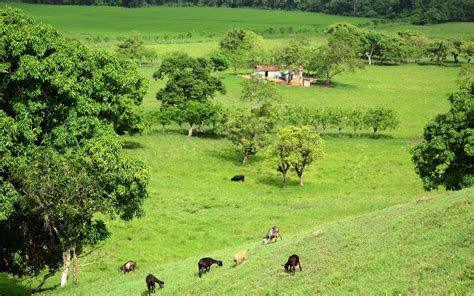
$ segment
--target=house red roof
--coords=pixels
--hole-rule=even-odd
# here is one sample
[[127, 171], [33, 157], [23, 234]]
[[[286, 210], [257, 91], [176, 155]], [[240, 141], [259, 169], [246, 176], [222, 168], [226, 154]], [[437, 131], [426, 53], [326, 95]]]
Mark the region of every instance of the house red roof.
[[281, 70], [282, 67], [281, 66], [271, 65], [266, 66], [262, 65], [258, 65], [254, 68], [256, 68], [256, 71], [277, 71]]

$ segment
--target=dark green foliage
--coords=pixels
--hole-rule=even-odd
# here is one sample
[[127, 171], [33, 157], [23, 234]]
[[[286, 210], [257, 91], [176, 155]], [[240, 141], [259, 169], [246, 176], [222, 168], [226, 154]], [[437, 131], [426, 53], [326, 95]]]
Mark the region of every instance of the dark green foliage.
[[163, 61], [161, 66], [153, 75], [155, 79], [161, 79], [167, 76], [168, 80], [166, 86], [157, 93], [156, 98], [165, 106], [180, 105], [192, 101], [205, 102], [213, 97], [217, 91], [225, 94], [225, 89], [222, 83], [218, 78], [211, 76], [211, 67], [209, 61], [203, 58], [194, 58], [182, 53], [177, 53]]
[[179, 123], [186, 122], [190, 125], [188, 136], [192, 136], [193, 127], [200, 126], [210, 122], [215, 122], [220, 109], [221, 108], [210, 103], [209, 100], [213, 98], [216, 92], [225, 93], [225, 87], [219, 79], [211, 75], [211, 66], [209, 60], [202, 58], [194, 58], [182, 53], [176, 53], [164, 60], [161, 66], [153, 75], [155, 79], [161, 79], [166, 76], [168, 80], [165, 87], [156, 94], [156, 98], [161, 102], [161, 110], [165, 110], [174, 106], [173, 113], [174, 120]]
[[73, 247], [79, 254], [86, 246], [93, 246], [109, 236], [106, 226], [98, 214], [129, 220], [143, 214], [141, 206], [147, 194], [148, 175], [143, 163], [126, 158], [121, 151], [121, 145], [116, 133], [140, 131], [141, 119], [135, 110], [141, 102], [147, 85], [132, 63], [119, 60], [103, 52], [90, 51], [77, 42], [66, 39], [50, 27], [42, 24], [37, 24], [18, 10], [5, 8], [0, 11], [0, 154], [0, 258], [0, 271], [21, 276], [35, 276], [46, 270], [53, 274], [62, 264], [61, 253]]
[[221, 53], [218, 52], [211, 55], [210, 60], [212, 67], [213, 71], [219, 72], [227, 70], [229, 66], [229, 62], [226, 56]]
[[[35, 24], [18, 10], [6, 8], [2, 10], [0, 21], [0, 63], [3, 69], [0, 73], [0, 108], [10, 116], [18, 114], [17, 119], [32, 125], [30, 137], [36, 137], [38, 142], [42, 141], [42, 136], [51, 131], [58, 125], [68, 121], [68, 116], [94, 116], [114, 125], [115, 130], [121, 134], [128, 132], [134, 133], [141, 130], [139, 108], [147, 88], [148, 83], [138, 72], [134, 63], [118, 59], [107, 53], [88, 49], [76, 41], [66, 39], [50, 26], [42, 24]], [[124, 117], [134, 117], [134, 121], [124, 121]]]
[[415, 170], [422, 180], [425, 190], [432, 190], [442, 186], [449, 190], [457, 190], [474, 185], [474, 132], [474, 85], [471, 80], [468, 84], [463, 85], [460, 90], [449, 97], [449, 101], [451, 105], [449, 112], [443, 114], [439, 114], [436, 118], [425, 126], [422, 142], [414, 147], [412, 153], [415, 166]]

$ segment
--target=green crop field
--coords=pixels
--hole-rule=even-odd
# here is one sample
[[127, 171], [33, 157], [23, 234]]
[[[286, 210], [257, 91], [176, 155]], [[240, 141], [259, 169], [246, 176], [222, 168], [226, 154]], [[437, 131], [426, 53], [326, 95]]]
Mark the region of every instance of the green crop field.
[[[171, 295], [223, 294], [230, 295], [309, 295], [318, 293], [335, 295], [454, 294], [468, 294], [473, 292], [473, 189], [454, 193], [424, 191], [411, 161], [410, 149], [420, 141], [424, 125], [437, 114], [448, 110], [448, 94], [456, 90], [459, 67], [408, 64], [397, 66], [371, 66], [361, 70], [336, 76], [334, 88], [277, 86], [283, 104], [291, 106], [362, 108], [382, 106], [396, 110], [401, 126], [379, 138], [325, 135], [325, 157], [311, 166], [305, 175], [306, 185], [300, 188], [296, 175], [291, 175], [289, 184], [283, 188], [279, 173], [268, 167], [261, 155], [257, 155], [244, 165], [228, 140], [214, 136], [186, 137], [186, 132], [173, 125], [165, 134], [157, 124], [145, 135], [122, 136], [126, 153], [145, 162], [150, 172], [149, 197], [144, 203], [145, 217], [130, 222], [108, 221], [112, 236], [90, 256], [80, 259], [79, 284], [43, 293], [49, 295], [146, 295], [145, 276], [150, 272], [166, 282], [165, 288], [156, 293]], [[69, 37], [85, 41], [89, 46], [113, 50], [116, 38], [132, 35], [151, 36], [147, 45], [160, 55], [173, 51], [184, 51], [196, 56], [206, 55], [217, 48], [217, 39], [227, 30], [236, 27], [258, 30], [291, 26], [295, 29], [309, 29], [304, 33], [314, 44], [324, 42], [323, 28], [336, 22], [365, 23], [371, 19], [335, 16], [313, 13], [243, 9], [155, 7], [135, 9], [108, 7], [52, 6], [10, 3], [41, 21], [49, 23]], [[452, 23], [422, 27], [416, 27], [403, 22], [376, 26], [380, 30], [393, 32], [399, 29], [416, 29], [431, 37], [458, 37], [468, 40], [474, 39], [474, 23]], [[228, 107], [246, 105], [239, 99], [243, 78], [226, 71], [221, 76], [227, 90], [226, 95], [217, 95], [214, 100]], [[0, 295], [23, 295], [35, 281], [19, 280], [0, 274]], [[141, 73], [151, 81], [143, 105], [146, 111], [160, 107], [154, 95], [165, 83], [151, 79], [155, 67], [140, 67]], [[197, 276], [197, 261], [206, 255], [224, 260], [223, 268], [214, 267], [201, 280]], [[281, 266], [292, 253], [300, 254], [303, 270], [294, 276], [284, 273]], [[270, 245], [260, 245], [261, 238], [272, 225], [279, 225], [284, 239]], [[154, 36], [193, 32], [187, 43], [155, 41]], [[232, 255], [240, 249], [249, 249], [249, 260], [240, 267], [232, 267]], [[116, 268], [129, 259], [137, 260], [138, 268], [133, 274], [121, 275]], [[268, 48], [283, 45], [293, 34], [286, 33], [266, 41]], [[99, 44], [86, 41], [86, 36], [107, 37], [111, 40]], [[244, 183], [229, 182], [230, 177], [239, 174], [247, 176]], [[46, 287], [51, 287], [59, 282], [59, 274], [49, 280]]]

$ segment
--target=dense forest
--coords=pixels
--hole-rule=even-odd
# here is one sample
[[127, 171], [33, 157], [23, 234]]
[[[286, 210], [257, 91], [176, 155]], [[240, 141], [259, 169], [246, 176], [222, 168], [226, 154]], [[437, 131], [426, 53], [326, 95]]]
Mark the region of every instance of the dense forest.
[[42, 4], [63, 4], [86, 5], [103, 5], [133, 7], [141, 7], [151, 5], [194, 6], [207, 6], [230, 7], [234, 8], [241, 7], [250, 7], [266, 9], [300, 10], [304, 11], [321, 12], [339, 15], [373, 17], [382, 17], [391, 18], [408, 17], [416, 24], [422, 24], [437, 23], [449, 21], [474, 21], [474, 0], [187, 0], [189, 1], [181, 0], [24, 0], [24, 2]]

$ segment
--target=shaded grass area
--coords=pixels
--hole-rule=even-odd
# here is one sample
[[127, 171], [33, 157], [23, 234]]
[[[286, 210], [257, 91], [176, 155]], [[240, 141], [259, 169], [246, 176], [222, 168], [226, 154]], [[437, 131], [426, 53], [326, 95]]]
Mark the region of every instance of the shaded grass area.
[[[171, 263], [140, 267], [135, 273], [126, 275], [112, 274], [100, 281], [89, 281], [76, 287], [69, 286], [62, 292], [77, 295], [93, 295], [93, 291], [101, 291], [101, 295], [145, 295], [146, 289], [144, 278], [150, 271], [166, 282], [165, 288], [156, 292], [163, 295], [217, 294], [236, 295], [306, 295], [319, 293], [332, 295], [355, 294], [405, 295], [410, 294], [469, 294], [473, 289], [472, 275], [474, 264], [472, 260], [473, 228], [473, 189], [468, 189], [460, 192], [439, 194], [371, 213], [330, 223], [321, 224], [302, 232], [282, 227], [284, 239], [266, 246], [256, 242], [209, 252]], [[199, 279], [197, 275], [197, 262], [200, 256], [211, 255], [224, 261], [224, 267], [212, 267], [210, 272]], [[294, 276], [283, 271], [282, 265], [292, 253], [299, 254], [304, 271], [297, 271]], [[231, 256], [240, 249], [248, 249], [249, 260], [237, 267], [233, 266]], [[295, 212], [294, 221], [299, 218]], [[253, 241], [258, 241], [258, 234]]]

